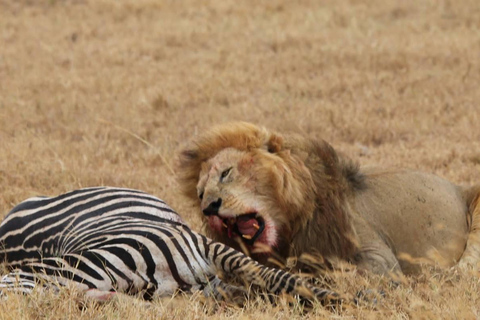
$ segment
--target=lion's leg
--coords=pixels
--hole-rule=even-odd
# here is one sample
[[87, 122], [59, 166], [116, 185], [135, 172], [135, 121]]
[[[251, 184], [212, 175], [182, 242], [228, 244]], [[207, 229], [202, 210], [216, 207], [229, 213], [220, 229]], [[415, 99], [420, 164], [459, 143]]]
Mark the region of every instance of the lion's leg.
[[379, 245], [378, 243], [371, 243], [373, 244], [362, 245], [359, 252], [356, 257], [357, 263], [358, 268], [364, 270], [377, 274], [384, 275], [393, 277], [403, 274], [398, 261], [391, 249], [386, 246]]
[[[355, 258], [358, 269], [372, 273], [386, 276], [390, 278], [390, 287], [397, 287], [402, 273], [399, 263], [393, 252], [379, 237], [374, 235], [370, 240], [376, 239], [375, 240], [367, 243], [364, 242], [360, 248]], [[385, 298], [385, 291], [380, 288], [375, 289], [371, 288], [367, 288], [361, 290], [356, 293], [355, 300], [358, 304], [366, 303], [370, 305], [376, 305], [379, 299]]]
[[388, 241], [380, 236], [367, 222], [358, 215], [356, 214], [352, 216], [355, 227], [356, 236], [358, 243], [358, 250], [354, 262], [360, 270], [364, 270], [381, 275], [400, 275], [402, 272], [399, 262], [391, 247], [387, 245]]
[[[371, 229], [366, 228], [367, 234], [356, 234], [359, 236], [360, 244], [358, 251], [355, 257], [355, 263], [359, 270], [363, 270], [372, 273], [386, 276], [390, 278], [389, 285], [393, 288], [398, 286], [400, 278], [403, 274], [399, 262], [391, 248], [382, 240], [380, 236]], [[359, 304], [366, 303], [370, 305], [376, 305], [379, 300], [385, 297], [385, 291], [380, 288], [375, 289], [367, 288], [357, 292], [354, 300]]]
[[[471, 220], [470, 231], [469, 233], [465, 250], [462, 256], [459, 261], [458, 265], [461, 269], [465, 269], [473, 266], [476, 270], [480, 270], [480, 194], [479, 192], [470, 204]], [[478, 187], [479, 191], [480, 192], [480, 187]]]

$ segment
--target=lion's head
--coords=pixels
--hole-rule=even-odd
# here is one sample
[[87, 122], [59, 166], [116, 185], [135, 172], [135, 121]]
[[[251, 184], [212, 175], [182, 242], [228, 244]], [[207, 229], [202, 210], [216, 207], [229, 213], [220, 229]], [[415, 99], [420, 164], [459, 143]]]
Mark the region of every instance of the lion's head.
[[293, 135], [283, 136], [252, 124], [240, 122], [218, 126], [197, 137], [180, 154], [177, 170], [181, 185], [186, 195], [199, 203], [199, 212], [205, 221], [207, 234], [214, 239], [238, 248], [245, 245], [254, 251], [263, 251], [272, 249], [284, 257], [303, 252], [313, 244], [324, 253], [343, 251], [350, 253], [353, 246], [345, 238], [349, 231], [346, 219], [342, 212], [343, 183], [340, 178], [344, 176], [338, 165], [339, 160], [333, 149], [323, 141], [319, 142]]
[[281, 136], [247, 123], [234, 123], [218, 127], [199, 137], [181, 153], [179, 171], [185, 193], [199, 202], [203, 217], [207, 224], [207, 230], [212, 237], [232, 245], [232, 240], [236, 238], [251, 247], [260, 244], [276, 248], [282, 247], [311, 217], [313, 210], [313, 182], [309, 171], [300, 159], [288, 150], [283, 150], [283, 140]]

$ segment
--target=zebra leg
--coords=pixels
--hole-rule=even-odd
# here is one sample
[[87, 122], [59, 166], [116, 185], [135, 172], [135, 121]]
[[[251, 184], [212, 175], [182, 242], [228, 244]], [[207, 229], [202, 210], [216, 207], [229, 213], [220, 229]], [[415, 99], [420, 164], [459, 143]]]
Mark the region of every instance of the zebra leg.
[[[31, 294], [34, 289], [39, 287], [38, 284], [45, 282], [40, 287], [41, 290], [54, 290], [54, 292], [58, 292], [60, 287], [48, 280], [42, 275], [38, 273], [32, 273], [18, 269], [17, 269], [3, 276], [0, 281], [0, 298], [6, 298], [5, 293], [7, 292], [19, 294]], [[116, 292], [93, 289], [89, 289], [83, 292], [86, 300], [91, 300], [99, 302], [105, 302], [110, 300], [116, 296]], [[71, 281], [75, 286], [79, 286], [75, 282]]]
[[260, 264], [244, 254], [221, 243], [210, 241], [208, 253], [208, 257], [214, 264], [217, 270], [231, 276], [244, 281], [248, 285], [254, 285], [270, 293], [277, 295], [283, 293], [298, 295], [302, 301], [309, 302], [313, 300], [317, 300], [323, 305], [336, 305], [340, 304], [345, 300], [339, 294], [328, 289], [320, 288], [310, 285], [299, 276], [279, 269], [270, 268]]
[[36, 286], [36, 280], [34, 275], [30, 273], [17, 269], [3, 276], [0, 281], [0, 297], [5, 297], [5, 292], [10, 292], [24, 294], [30, 294]]
[[207, 286], [203, 290], [204, 295], [208, 297], [212, 297], [219, 301], [226, 300], [234, 303], [240, 306], [244, 304], [249, 293], [243, 288], [238, 286], [232, 285], [221, 280], [218, 276], [213, 276], [209, 281]]
[[112, 290], [111, 279], [105, 273], [103, 279], [98, 280], [94, 283], [88, 282], [89, 286], [82, 282], [86, 282], [91, 279], [85, 277], [87, 273], [83, 269], [79, 263], [75, 266], [70, 265], [69, 256], [67, 255], [63, 258], [46, 258], [40, 261], [31, 261], [6, 275], [0, 281], [0, 290], [5, 291], [18, 293], [29, 294], [37, 287], [41, 290], [52, 290], [58, 293], [60, 287], [68, 287], [73, 288], [80, 293], [78, 302], [84, 302], [88, 300], [92, 300], [98, 302], [105, 302], [110, 300], [117, 294]]

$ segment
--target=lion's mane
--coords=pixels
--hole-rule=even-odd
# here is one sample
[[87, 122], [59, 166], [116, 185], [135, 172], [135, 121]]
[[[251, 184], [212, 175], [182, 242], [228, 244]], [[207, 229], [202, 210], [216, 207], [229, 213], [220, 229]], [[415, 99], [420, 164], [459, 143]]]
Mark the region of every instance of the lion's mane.
[[[284, 221], [279, 234], [278, 251], [283, 258], [305, 252], [312, 253], [312, 243], [323, 257], [333, 256], [348, 260], [353, 259], [356, 251], [355, 237], [350, 222], [349, 209], [346, 199], [349, 192], [353, 192], [352, 188], [359, 190], [363, 187], [363, 181], [358, 169], [358, 165], [342, 155], [337, 154], [329, 144], [322, 140], [316, 141], [296, 135], [285, 136], [248, 123], [240, 122], [218, 126], [193, 140], [180, 154], [177, 167], [181, 186], [185, 194], [192, 199], [198, 199], [196, 188], [202, 164], [225, 148], [233, 148], [251, 153], [265, 160], [273, 160], [276, 166], [284, 170], [263, 170], [276, 177], [260, 177], [259, 181], [266, 181], [260, 186], [270, 190], [262, 190], [262, 194], [269, 194], [273, 202], [282, 204], [278, 219]], [[232, 242], [207, 228], [207, 234], [219, 240], [235, 246]], [[264, 166], [271, 166], [273, 161], [258, 161]], [[262, 168], [257, 168], [260, 174]]]

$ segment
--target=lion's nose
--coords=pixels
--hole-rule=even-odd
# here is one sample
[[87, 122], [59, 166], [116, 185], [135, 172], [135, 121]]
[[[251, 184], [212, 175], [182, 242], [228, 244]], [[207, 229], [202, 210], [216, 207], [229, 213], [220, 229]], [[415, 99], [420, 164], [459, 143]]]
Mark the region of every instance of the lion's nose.
[[208, 206], [208, 207], [203, 210], [203, 213], [207, 216], [214, 215], [218, 215], [218, 213], [222, 203], [222, 199], [220, 198], [215, 201], [212, 201]]

